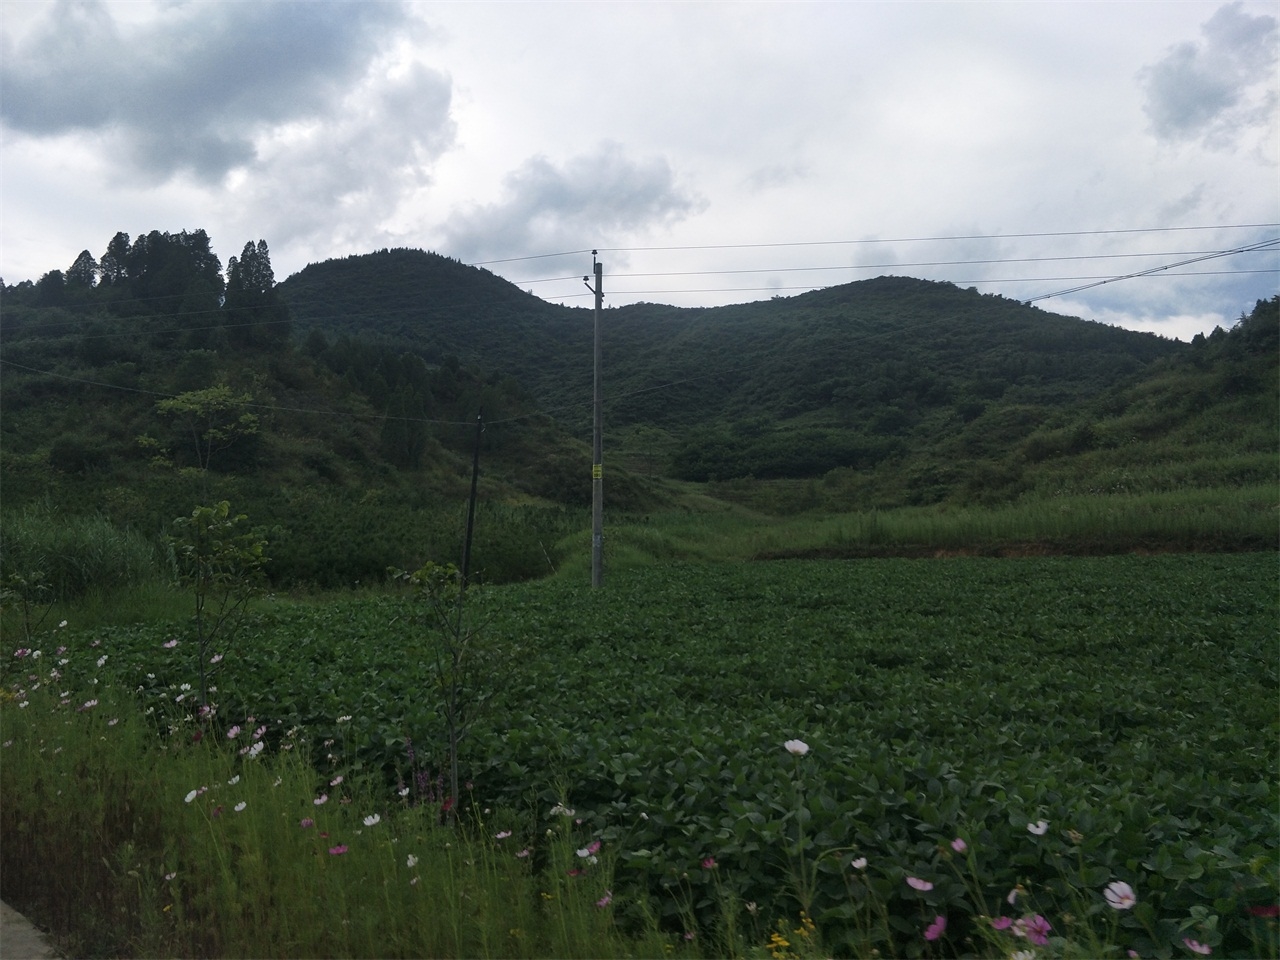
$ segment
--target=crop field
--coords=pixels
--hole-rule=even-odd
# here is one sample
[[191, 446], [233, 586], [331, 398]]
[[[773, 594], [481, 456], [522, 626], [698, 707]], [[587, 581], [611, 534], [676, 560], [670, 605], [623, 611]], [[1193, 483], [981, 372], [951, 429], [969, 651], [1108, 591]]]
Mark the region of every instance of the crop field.
[[[469, 808], [513, 810], [519, 817], [511, 848], [536, 849], [557, 805], [567, 806], [613, 858], [614, 889], [650, 897], [662, 924], [713, 926], [729, 904], [753, 917], [812, 917], [827, 949], [842, 954], [939, 952], [937, 917], [956, 951], [986, 930], [997, 911], [1047, 920], [1057, 937], [1110, 926], [1107, 941], [1150, 955], [1187, 955], [1186, 942], [1242, 956], [1274, 937], [1280, 822], [1276, 554], [1076, 558], [790, 561], [659, 566], [618, 572], [599, 592], [563, 579], [475, 590], [468, 594], [470, 726], [460, 751]], [[305, 741], [315, 764], [317, 794], [337, 775], [395, 803], [440, 804], [446, 763], [433, 632], [408, 594], [310, 604], [279, 599], [262, 606], [216, 664], [217, 729], [262, 726], [268, 755]], [[183, 623], [67, 633], [61, 687], [129, 690], [170, 742], [189, 741], [199, 724], [189, 703], [198, 668]], [[29, 655], [5, 658], [3, 680], [11, 690], [35, 675]], [[1109, 911], [1103, 889], [1117, 880], [1132, 886], [1135, 908]]]

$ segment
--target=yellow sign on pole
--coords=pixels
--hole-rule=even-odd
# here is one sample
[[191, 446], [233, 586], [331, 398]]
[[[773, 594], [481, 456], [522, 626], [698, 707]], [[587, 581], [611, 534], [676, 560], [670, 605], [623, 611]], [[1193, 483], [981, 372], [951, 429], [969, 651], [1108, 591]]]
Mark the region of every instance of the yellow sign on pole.
[[592, 479], [597, 480], [602, 479], [602, 464], [593, 464], [592, 469]]

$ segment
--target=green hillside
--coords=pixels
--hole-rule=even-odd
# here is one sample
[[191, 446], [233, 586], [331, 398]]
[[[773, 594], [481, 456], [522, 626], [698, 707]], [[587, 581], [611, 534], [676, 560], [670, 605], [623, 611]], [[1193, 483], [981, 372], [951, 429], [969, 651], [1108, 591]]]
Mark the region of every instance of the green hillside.
[[[133, 239], [118, 233], [99, 260], [85, 251], [70, 268], [4, 289], [0, 326], [0, 480], [4, 501], [6, 570], [23, 555], [13, 531], [62, 517], [96, 516], [154, 541], [195, 504], [227, 498], [269, 531], [277, 583], [336, 586], [382, 578], [387, 567], [456, 558], [478, 414], [483, 411], [479, 570], [495, 581], [546, 574], [579, 552], [589, 498], [591, 311], [550, 305], [485, 271], [423, 251], [395, 250], [315, 264], [277, 285], [265, 242], [250, 243], [223, 269], [204, 232], [152, 233]], [[740, 524], [768, 515], [853, 513], [900, 508], [954, 510], [1056, 502], [1056, 498], [1161, 495], [1184, 491], [1273, 502], [1277, 482], [1279, 298], [1260, 303], [1232, 329], [1186, 344], [1057, 315], [942, 283], [885, 277], [796, 296], [708, 310], [642, 304], [604, 311], [606, 504], [611, 516], [734, 510]], [[1273, 543], [1274, 521], [1244, 520], [1249, 533], [1217, 538], [1208, 514], [1178, 543], [1236, 547]], [[684, 550], [641, 533], [653, 555]]]

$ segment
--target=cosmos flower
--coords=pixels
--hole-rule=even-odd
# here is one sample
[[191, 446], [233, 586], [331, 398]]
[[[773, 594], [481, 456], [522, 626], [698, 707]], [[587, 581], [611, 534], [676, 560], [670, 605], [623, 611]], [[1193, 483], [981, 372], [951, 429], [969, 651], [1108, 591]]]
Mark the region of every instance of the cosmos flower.
[[790, 753], [795, 756], [805, 756], [809, 751], [809, 746], [803, 741], [796, 739], [784, 741], [783, 747]]
[[938, 939], [945, 931], [947, 924], [946, 916], [938, 915], [930, 925], [925, 929], [924, 938], [928, 941], [933, 941]]
[[1126, 910], [1132, 908], [1137, 902], [1136, 896], [1131, 886], [1123, 881], [1114, 881], [1106, 887], [1104, 894], [1109, 906], [1117, 910]]
[[907, 876], [906, 879], [907, 884], [917, 891], [925, 892], [933, 889], [933, 884], [929, 881], [911, 876]]

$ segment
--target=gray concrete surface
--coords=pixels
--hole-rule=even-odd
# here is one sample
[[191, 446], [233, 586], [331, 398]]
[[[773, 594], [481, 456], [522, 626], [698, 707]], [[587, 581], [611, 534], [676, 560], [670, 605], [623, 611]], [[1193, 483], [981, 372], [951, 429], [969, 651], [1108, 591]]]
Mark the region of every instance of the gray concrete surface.
[[0, 960], [55, 960], [60, 956], [51, 946], [45, 936], [41, 933], [22, 915], [8, 905], [0, 902]]

